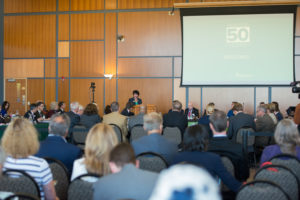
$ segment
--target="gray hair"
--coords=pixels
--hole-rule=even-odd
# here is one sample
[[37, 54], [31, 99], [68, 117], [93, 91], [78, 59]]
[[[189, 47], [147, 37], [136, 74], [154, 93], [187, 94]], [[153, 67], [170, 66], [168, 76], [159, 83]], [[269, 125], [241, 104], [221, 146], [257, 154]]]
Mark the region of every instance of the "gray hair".
[[257, 111], [261, 111], [265, 113], [267, 113], [267, 107], [264, 105], [260, 105], [257, 107]]
[[118, 111], [119, 109], [119, 103], [115, 101], [116, 102], [112, 102], [111, 105], [111, 111], [114, 112]]
[[157, 112], [154, 112], [150, 113], [146, 115], [144, 115], [144, 125], [143, 123], [144, 128], [146, 131], [159, 130], [162, 124], [162, 118], [161, 114], [155, 113]]
[[77, 102], [72, 102], [70, 105], [71, 112], [72, 111], [76, 111], [79, 107], [79, 103]]
[[214, 128], [216, 132], [221, 132], [226, 130], [227, 126], [227, 117], [225, 113], [226, 112], [220, 111], [216, 111], [214, 112], [210, 115], [209, 120], [212, 125]]
[[0, 165], [4, 166], [3, 165], [6, 159], [6, 154], [2, 147], [0, 145]]
[[182, 107], [182, 103], [180, 101], [176, 100], [175, 99], [172, 103], [172, 108], [176, 110], [181, 111]]
[[51, 102], [50, 106], [50, 110], [54, 110], [58, 107], [58, 103], [54, 101], [52, 102]]
[[70, 120], [69, 117], [65, 114], [57, 114], [59, 113], [55, 114], [51, 117], [51, 120], [49, 124], [49, 134], [52, 134], [62, 136], [64, 137], [68, 131], [69, 129], [70, 124]]

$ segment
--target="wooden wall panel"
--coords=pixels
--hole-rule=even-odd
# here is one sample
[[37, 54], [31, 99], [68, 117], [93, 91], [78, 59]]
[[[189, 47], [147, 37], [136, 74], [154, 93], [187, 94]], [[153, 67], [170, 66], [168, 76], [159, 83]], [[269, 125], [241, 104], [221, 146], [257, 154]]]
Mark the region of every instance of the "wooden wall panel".
[[44, 59], [5, 59], [4, 62], [4, 77], [7, 78], [17, 78], [36, 77], [43, 77], [44, 75]]
[[104, 80], [98, 79], [72, 79], [71, 82], [71, 101], [78, 101], [81, 105], [85, 106], [92, 101], [92, 94], [89, 89], [91, 84], [91, 82], [95, 82], [96, 87], [95, 94], [95, 101], [97, 104], [99, 108], [99, 113], [102, 117], [103, 115], [103, 96]]
[[118, 76], [121, 77], [123, 76], [128, 77], [171, 77], [172, 75], [172, 58], [120, 58], [118, 62]]
[[[27, 101], [31, 103], [36, 103], [38, 101], [44, 101], [44, 79], [27, 79]], [[28, 108], [29, 110], [29, 107]]]
[[44, 100], [48, 110], [50, 109], [50, 103], [54, 101], [55, 101], [56, 93], [56, 80], [52, 79], [46, 79], [45, 82], [45, 100]]
[[58, 77], [69, 77], [69, 59], [59, 59], [58, 62]]
[[148, 104], [152, 104], [157, 105], [158, 111], [159, 112], [166, 113], [171, 108], [172, 102], [172, 80], [170, 79], [119, 79], [118, 82], [118, 100], [122, 109], [126, 106], [125, 105], [128, 101], [128, 99], [132, 97], [132, 91], [136, 89], [140, 91], [140, 96], [143, 100], [143, 104], [147, 105]]
[[115, 77], [116, 73], [116, 47], [117, 43], [116, 38], [116, 13], [107, 13], [105, 19], [106, 21], [105, 26], [106, 24], [105, 31], [105, 56], [105, 73], [108, 74], [113, 74]]
[[57, 1], [59, 2], [59, 11], [69, 11], [69, 6], [70, 8], [69, 1], [71, 0], [61, 0]]
[[65, 42], [58, 42], [58, 57], [62, 58], [63, 57], [67, 58], [68, 56], [69, 58], [69, 49], [70, 43], [67, 41], [63, 41]]
[[171, 56], [181, 55], [181, 34], [180, 17], [179, 12], [175, 12], [175, 16], [169, 16], [167, 11], [162, 11], [158, 12], [141, 12], [119, 13], [118, 24], [118, 31], [119, 35], [124, 35], [126, 41], [118, 43], [118, 56]]
[[4, 13], [15, 13], [42, 12], [52, 12], [56, 10], [56, 0], [4, 0]]
[[189, 2], [219, 2], [234, 1], [256, 1], [254, 0], [189, 0]]
[[102, 13], [91, 13], [87, 14], [72, 14], [71, 17], [71, 40], [99, 40], [104, 39], [104, 14]]
[[272, 90], [272, 101], [276, 101], [279, 103], [279, 107], [281, 111], [284, 115], [286, 115], [286, 111], [288, 107], [292, 106], [296, 106], [299, 103], [298, 94], [293, 94], [290, 87], [273, 87]]
[[54, 59], [45, 59], [45, 77], [56, 77], [56, 60]]
[[105, 0], [74, 0], [70, 0], [71, 2], [71, 9], [72, 11], [85, 10], [103, 10], [104, 8], [104, 2]]
[[69, 40], [69, 14], [62, 14], [64, 15], [59, 15], [58, 34], [58, 39], [61, 40]]
[[186, 88], [184, 87], [180, 87], [180, 79], [174, 79], [174, 100], [179, 100], [182, 104], [182, 108], [185, 109], [186, 107]]
[[151, 8], [162, 8], [173, 7], [173, 3], [184, 3], [187, 1], [185, 0], [145, 0], [118, 0], [118, 5], [119, 9], [132, 9]]
[[69, 98], [69, 80], [67, 79], [59, 79], [58, 82], [58, 102], [63, 101], [66, 103], [66, 109], [68, 112], [69, 108], [69, 103], [70, 105]]
[[182, 60], [182, 58], [180, 57], [175, 57], [174, 60], [174, 76], [177, 77], [181, 77]]
[[197, 87], [193, 88], [195, 87], [190, 87], [189, 90], [189, 102], [192, 102], [193, 106], [198, 109], [199, 109], [199, 112], [201, 112], [201, 88]]
[[55, 35], [56, 27], [56, 20], [55, 15], [35, 15], [31, 16], [4, 16], [4, 58], [29, 58], [36, 57], [34, 58], [52, 57], [56, 57], [56, 33]]
[[116, 83], [116, 79], [110, 79], [112, 80], [106, 79], [105, 80], [105, 105], [109, 105], [114, 101], [116, 101], [116, 90], [117, 92]]
[[72, 42], [71, 45], [71, 76], [74, 77], [103, 77], [104, 69], [104, 43], [100, 41], [101, 42]]
[[117, 9], [117, 0], [105, 0], [105, 9], [109, 9], [107, 10], [112, 9]]

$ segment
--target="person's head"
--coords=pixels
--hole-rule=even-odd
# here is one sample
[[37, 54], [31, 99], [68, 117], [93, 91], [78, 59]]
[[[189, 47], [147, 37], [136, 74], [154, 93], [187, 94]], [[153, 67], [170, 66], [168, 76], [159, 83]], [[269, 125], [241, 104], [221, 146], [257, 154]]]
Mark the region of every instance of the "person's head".
[[265, 104], [263, 105], [259, 105], [257, 108], [257, 116], [260, 117], [264, 116], [267, 112], [267, 108]]
[[182, 108], [182, 105], [180, 101], [176, 100], [175, 99], [172, 103], [172, 111], [174, 111], [181, 112]]
[[117, 145], [118, 141], [117, 137], [112, 127], [106, 124], [102, 123], [99, 123], [95, 125], [90, 129], [86, 139], [85, 150], [85, 161], [84, 161], [88, 172], [91, 173], [95, 173], [101, 175], [105, 175], [109, 173], [110, 173], [109, 164], [109, 154], [115, 145]]
[[58, 108], [58, 103], [54, 101], [50, 103], [50, 110], [57, 110]]
[[119, 103], [115, 101], [116, 102], [112, 102], [110, 108], [111, 106], [111, 111], [114, 112], [119, 112]]
[[208, 146], [209, 139], [209, 135], [206, 128], [204, 126], [200, 125], [195, 125], [187, 128], [184, 134], [183, 141], [183, 150], [186, 151], [206, 151]]
[[226, 129], [228, 125], [227, 117], [225, 113], [226, 112], [220, 111], [216, 111], [209, 117], [210, 123], [210, 127], [213, 132], [214, 133], [218, 133], [226, 131]]
[[265, 102], [260, 102], [259, 105], [265, 105]]
[[38, 133], [37, 133], [36, 129], [29, 120], [28, 120], [24, 118], [16, 118], [12, 120], [12, 121], [5, 130], [4, 135], [2, 139], [2, 147], [6, 153], [8, 155], [14, 158], [25, 158], [31, 155], [32, 155], [36, 154], [39, 149]]
[[140, 111], [138, 112], [142, 113], [146, 113], [146, 107], [144, 105], [140, 105]]
[[56, 113], [58, 114], [54, 114], [51, 118], [48, 129], [49, 129], [49, 134], [52, 134], [60, 136], [65, 137], [67, 136], [70, 124], [70, 120], [68, 116], [65, 114], [60, 114]]
[[134, 90], [133, 92], [133, 96], [134, 98], [138, 98], [140, 93], [139, 92], [138, 90]]
[[155, 113], [157, 112], [154, 112], [144, 115], [143, 120], [144, 118], [143, 126], [145, 130], [146, 130], [148, 134], [155, 133], [161, 133], [162, 131], [162, 118], [161, 114]]
[[9, 102], [8, 101], [4, 101], [2, 104], [1, 109], [4, 110], [8, 111], [10, 106]]
[[32, 113], [33, 111], [33, 113], [37, 111], [37, 105], [35, 103], [31, 103], [33, 104], [30, 104], [29, 108]]
[[123, 166], [127, 164], [131, 164], [136, 165], [137, 169], [139, 167], [139, 163], [138, 160], [136, 160], [134, 151], [131, 145], [126, 143], [122, 143], [120, 144], [119, 144], [115, 147], [113, 149], [110, 153], [109, 159], [110, 161], [110, 168], [112, 172], [112, 173], [116, 173], [120, 171], [123, 167]]
[[233, 106], [232, 110], [234, 114], [235, 115], [240, 112], [243, 112], [243, 105], [241, 103], [237, 103]]
[[278, 124], [275, 131], [274, 136], [276, 142], [280, 147], [280, 148], [283, 153], [290, 153], [295, 154], [295, 149], [297, 145], [300, 145], [300, 136], [298, 131], [297, 126], [291, 119], [282, 119]]
[[98, 110], [96, 105], [92, 103], [89, 103], [84, 110], [84, 113], [82, 113], [89, 116], [92, 115], [97, 115], [98, 114]]
[[274, 101], [272, 102], [275, 106], [275, 112], [280, 112], [279, 106], [278, 102]]
[[132, 102], [127, 102], [126, 105], [126, 109], [129, 110], [134, 106], [134, 103]]
[[269, 103], [267, 106], [267, 111], [270, 113], [274, 113], [276, 109], [276, 105], [273, 103]]
[[36, 104], [38, 111], [43, 111], [45, 106], [46, 105], [42, 102], [40, 101], [36, 103]]
[[214, 111], [215, 109], [215, 105], [213, 103], [209, 103], [206, 107], [206, 113], [207, 115], [211, 115]]
[[70, 108], [72, 112], [77, 113], [79, 108], [79, 103], [77, 102], [73, 102], [70, 104]]
[[66, 106], [65, 102], [61, 101], [58, 103], [58, 105], [59, 109], [64, 110]]
[[0, 145], [0, 177], [2, 174], [2, 168], [6, 159], [6, 155], [2, 147]]
[[84, 113], [84, 108], [80, 103], [78, 110], [78, 113], [76, 114], [81, 115]]
[[235, 105], [239, 102], [233, 101], [231, 105], [231, 110], [234, 106]]
[[106, 105], [104, 112], [104, 114], [108, 114], [111, 113], [111, 106], [110, 105]]
[[192, 102], [189, 102], [188, 105], [188, 109], [191, 110], [193, 109], [193, 105]]

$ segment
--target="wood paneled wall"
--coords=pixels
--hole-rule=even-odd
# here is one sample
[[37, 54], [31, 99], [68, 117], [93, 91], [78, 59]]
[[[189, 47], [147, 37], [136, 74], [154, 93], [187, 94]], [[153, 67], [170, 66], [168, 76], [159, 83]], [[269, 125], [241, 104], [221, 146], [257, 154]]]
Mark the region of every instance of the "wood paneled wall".
[[[34, 102], [43, 98], [48, 106], [52, 100], [64, 101], [68, 104], [72, 101], [79, 101], [83, 106], [90, 102], [89, 86], [91, 82], [96, 82], [95, 100], [99, 106], [100, 113], [102, 116], [104, 106], [117, 99], [123, 108], [132, 94], [132, 90], [138, 89], [145, 104], [154, 104], [158, 106], [158, 111], [164, 113], [168, 111], [171, 106], [172, 99], [179, 99], [183, 104], [184, 108], [187, 104], [186, 100], [193, 102], [196, 107], [204, 109], [207, 103], [213, 101], [219, 109], [228, 110], [232, 101], [239, 101], [243, 103], [247, 112], [253, 113], [255, 105], [262, 101], [268, 102], [269, 96], [280, 103], [283, 112], [288, 106], [298, 104], [297, 95], [291, 93], [290, 88], [272, 88], [270, 92], [267, 87], [257, 88], [184, 88], [180, 87], [181, 65], [181, 28], [179, 11], [175, 11], [174, 15], [169, 15], [165, 8], [172, 8], [173, 3], [183, 3], [187, 0], [54, 0], [4, 0], [4, 78], [28, 78], [28, 101]], [[300, 80], [300, 39], [296, 38], [296, 78]], [[300, 37], [300, 16], [298, 13], [297, 18], [296, 35]], [[113, 79], [104, 79], [103, 74], [113, 74]], [[224, 1], [226, 0], [202, 0], [204, 2]], [[118, 36], [124, 36], [124, 41], [117, 41]], [[201, 0], [190, 0], [188, 2], [196, 2]], [[133, 9], [125, 12], [121, 9]]]

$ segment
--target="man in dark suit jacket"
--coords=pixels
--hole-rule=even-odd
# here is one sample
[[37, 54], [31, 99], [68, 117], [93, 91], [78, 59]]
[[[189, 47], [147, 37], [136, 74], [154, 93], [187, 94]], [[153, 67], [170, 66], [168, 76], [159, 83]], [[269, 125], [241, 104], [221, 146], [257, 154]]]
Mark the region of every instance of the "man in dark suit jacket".
[[80, 116], [77, 114], [79, 109], [79, 103], [77, 102], [72, 102], [70, 105], [70, 107], [71, 111], [67, 112], [66, 113], [70, 119], [70, 122], [69, 133], [67, 137], [68, 141], [71, 141], [72, 143], [72, 138], [73, 130], [74, 126], [79, 124], [80, 122]]
[[243, 108], [242, 104], [238, 103], [236, 103], [233, 107], [232, 109], [234, 114], [234, 116], [229, 119], [229, 125], [227, 133], [228, 138], [234, 141], [235, 143], [236, 139], [237, 133], [239, 130], [239, 129], [244, 127], [251, 128], [254, 130], [255, 130], [255, 126], [254, 117], [248, 114], [246, 114], [243, 112]]
[[188, 119], [192, 119], [196, 117], [197, 118], [199, 118], [199, 110], [193, 107], [193, 105], [190, 101], [188, 104], [188, 108], [185, 109], [185, 115], [186, 115]]
[[32, 105], [31, 103], [29, 107], [31, 108], [24, 114], [24, 118], [26, 118], [32, 122], [33, 124], [37, 124], [38, 122], [38, 120], [35, 114], [37, 112], [37, 108], [36, 104], [33, 103]]
[[70, 144], [69, 145], [65, 139], [68, 133], [69, 123], [69, 119], [67, 115], [65, 114], [56, 114], [52, 116], [49, 126], [49, 134], [47, 139], [41, 142], [39, 152], [35, 155], [42, 158], [43, 157], [48, 157], [56, 159], [61, 161], [66, 167], [70, 173], [72, 172], [73, 164], [73, 163], [76, 159], [80, 158], [82, 154], [81, 150], [77, 146]]
[[180, 129], [182, 136], [188, 124], [186, 116], [182, 113], [181, 112], [182, 108], [182, 104], [178, 100], [174, 100], [172, 103], [172, 110], [173, 111], [169, 112], [163, 116], [163, 127], [177, 127]]
[[249, 169], [247, 161], [243, 152], [242, 145], [238, 144], [231, 140], [229, 140], [226, 134], [226, 129], [228, 125], [227, 116], [226, 118], [226, 113], [222, 111], [215, 111], [210, 117], [210, 123], [209, 125], [213, 133], [213, 139], [212, 137], [209, 143], [208, 150], [209, 151], [215, 153], [221, 156], [225, 156], [229, 158], [232, 162], [234, 166], [235, 172], [235, 177], [240, 181], [245, 181], [248, 179], [249, 175]]

